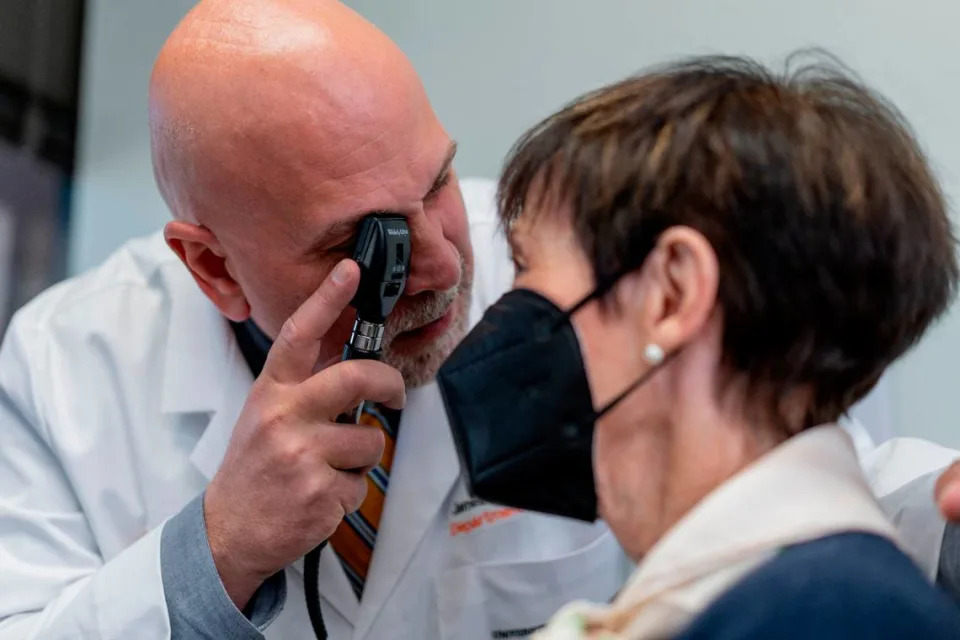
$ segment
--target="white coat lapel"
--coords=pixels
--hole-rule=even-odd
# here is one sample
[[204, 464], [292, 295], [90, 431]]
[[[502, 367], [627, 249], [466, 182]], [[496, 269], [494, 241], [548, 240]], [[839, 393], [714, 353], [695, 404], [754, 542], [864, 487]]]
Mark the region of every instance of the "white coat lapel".
[[241, 412], [253, 380], [252, 375], [234, 340], [226, 356], [225, 365], [222, 370], [222, 387], [220, 397], [212, 409], [209, 422], [191, 455], [190, 460], [202, 474], [209, 480], [213, 478], [221, 463], [231, 438], [236, 421]]
[[217, 409], [224, 402], [224, 375], [229, 363], [231, 351], [236, 349], [235, 341], [227, 323], [210, 301], [200, 291], [181, 264], [172, 262], [162, 268], [159, 277], [165, 280], [165, 287], [169, 293], [170, 308], [162, 374], [161, 411], [166, 414], [208, 413]]
[[408, 402], [402, 416], [389, 485], [374, 554], [356, 624], [355, 638], [364, 638], [409, 565], [410, 561], [428, 528], [437, 516], [459, 473], [459, 464], [437, 384], [433, 383], [408, 393]]
[[242, 356], [227, 321], [195, 285], [180, 264], [164, 273], [171, 291], [171, 307], [163, 375], [162, 411], [167, 414], [205, 413], [210, 415], [209, 421], [190, 456], [191, 463], [210, 481], [219, 467], [253, 380], [252, 375]]

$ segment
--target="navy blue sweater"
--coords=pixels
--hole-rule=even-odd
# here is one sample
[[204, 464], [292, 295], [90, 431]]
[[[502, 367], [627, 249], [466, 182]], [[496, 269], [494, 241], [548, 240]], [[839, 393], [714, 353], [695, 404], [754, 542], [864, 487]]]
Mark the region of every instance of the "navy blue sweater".
[[882, 640], [960, 638], [960, 611], [949, 598], [927, 581], [916, 566], [890, 542], [878, 536], [858, 533], [848, 533], [827, 537], [790, 547], [750, 573], [716, 600], [678, 636], [677, 640], [810, 639], [825, 640], [855, 638], [868, 638]]

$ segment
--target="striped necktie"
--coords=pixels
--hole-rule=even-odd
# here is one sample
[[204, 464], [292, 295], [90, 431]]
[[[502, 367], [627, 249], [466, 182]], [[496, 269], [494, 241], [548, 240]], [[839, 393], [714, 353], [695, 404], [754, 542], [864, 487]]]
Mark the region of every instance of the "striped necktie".
[[358, 598], [362, 596], [364, 586], [371, 560], [382, 513], [395, 447], [396, 436], [401, 412], [379, 405], [365, 404], [359, 423], [380, 428], [384, 431], [385, 437], [384, 453], [380, 463], [367, 474], [367, 494], [359, 509], [345, 517], [330, 539], [330, 543], [340, 559], [349, 580]]

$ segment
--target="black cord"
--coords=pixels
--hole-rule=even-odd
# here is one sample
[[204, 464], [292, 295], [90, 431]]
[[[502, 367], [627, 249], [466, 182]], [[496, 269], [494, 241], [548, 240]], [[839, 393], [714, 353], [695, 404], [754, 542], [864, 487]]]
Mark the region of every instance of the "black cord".
[[306, 554], [304, 561], [304, 587], [306, 604], [311, 624], [315, 635], [318, 640], [327, 640], [328, 636], [321, 612], [319, 586], [319, 564], [321, 553], [326, 544], [326, 541]]
[[[319, 586], [319, 565], [321, 553], [329, 540], [325, 540], [305, 555], [304, 560], [304, 587], [305, 599], [310, 622], [317, 640], [328, 640], [328, 635], [321, 612]], [[351, 424], [357, 421], [346, 413], [338, 418], [337, 423]], [[362, 355], [352, 354], [354, 359], [362, 358]], [[358, 415], [363, 406], [362, 402], [358, 409]], [[373, 359], [380, 359], [373, 355]]]
[[[318, 580], [320, 555], [328, 541], [324, 541], [304, 556], [304, 588], [306, 604], [310, 621], [317, 640], [327, 640], [328, 636], [321, 612], [319, 586]], [[352, 335], [351, 342], [346, 343], [342, 360], [361, 359], [367, 359], [380, 360], [382, 355], [381, 350], [371, 351], [358, 350], [352, 343]], [[355, 417], [346, 414], [339, 417], [337, 422], [349, 424], [358, 422]], [[357, 417], [364, 406], [362, 402], [357, 410]]]

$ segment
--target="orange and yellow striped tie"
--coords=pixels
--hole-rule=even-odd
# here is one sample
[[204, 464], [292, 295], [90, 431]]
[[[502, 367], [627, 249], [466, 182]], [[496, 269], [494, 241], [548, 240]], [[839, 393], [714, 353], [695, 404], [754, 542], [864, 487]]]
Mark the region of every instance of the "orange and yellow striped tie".
[[384, 453], [380, 463], [367, 474], [368, 491], [363, 503], [357, 511], [345, 517], [330, 539], [330, 543], [340, 559], [349, 580], [358, 598], [362, 596], [365, 581], [372, 557], [385, 499], [394, 452], [398, 425], [401, 412], [379, 405], [365, 404], [358, 424], [381, 427], [385, 435]]

